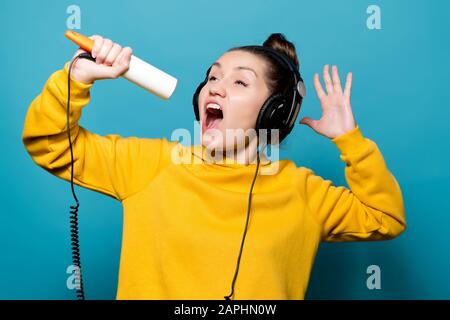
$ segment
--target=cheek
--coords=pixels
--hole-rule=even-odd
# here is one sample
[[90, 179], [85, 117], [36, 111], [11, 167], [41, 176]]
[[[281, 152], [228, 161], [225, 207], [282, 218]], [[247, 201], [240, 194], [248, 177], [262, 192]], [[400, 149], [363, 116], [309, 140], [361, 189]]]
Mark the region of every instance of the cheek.
[[248, 128], [252, 127], [257, 118], [260, 109], [262, 105], [257, 99], [256, 97], [248, 98], [237, 97], [234, 99], [230, 100], [229, 119], [235, 123]]

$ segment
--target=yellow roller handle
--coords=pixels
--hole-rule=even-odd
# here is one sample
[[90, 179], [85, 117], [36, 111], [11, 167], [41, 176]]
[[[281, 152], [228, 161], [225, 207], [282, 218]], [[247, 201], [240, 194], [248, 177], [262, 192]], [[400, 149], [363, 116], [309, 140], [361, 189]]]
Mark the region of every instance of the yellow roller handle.
[[65, 36], [81, 47], [83, 49], [89, 52], [92, 52], [94, 45], [95, 41], [83, 35], [78, 33], [71, 30], [67, 30], [65, 33]]

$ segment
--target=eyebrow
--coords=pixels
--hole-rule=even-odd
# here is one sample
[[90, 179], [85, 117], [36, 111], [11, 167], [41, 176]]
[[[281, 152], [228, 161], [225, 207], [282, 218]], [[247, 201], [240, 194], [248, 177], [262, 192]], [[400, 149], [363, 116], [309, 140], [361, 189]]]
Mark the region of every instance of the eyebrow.
[[[247, 70], [252, 71], [255, 75], [257, 78], [258, 76], [254, 69], [250, 68], [251, 67], [242, 66], [238, 66], [233, 69], [238, 70]], [[212, 64], [212, 66], [216, 66], [220, 68], [222, 67], [220, 63], [218, 62], [216, 62]]]

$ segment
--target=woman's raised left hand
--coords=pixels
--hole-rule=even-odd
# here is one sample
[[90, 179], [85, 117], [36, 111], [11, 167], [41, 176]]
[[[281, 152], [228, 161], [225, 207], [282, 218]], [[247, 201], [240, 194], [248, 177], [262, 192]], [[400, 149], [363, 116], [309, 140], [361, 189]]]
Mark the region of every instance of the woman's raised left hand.
[[316, 73], [313, 80], [315, 89], [322, 108], [322, 117], [318, 120], [314, 120], [309, 117], [305, 117], [300, 120], [300, 123], [308, 126], [318, 133], [331, 139], [337, 137], [355, 129], [356, 125], [351, 106], [350, 100], [352, 81], [352, 74], [350, 71], [347, 75], [345, 88], [344, 92], [342, 89], [338, 72], [337, 66], [332, 66], [332, 79], [329, 73], [329, 65], [325, 65], [323, 69], [323, 76], [326, 89], [325, 93], [320, 82], [319, 75]]

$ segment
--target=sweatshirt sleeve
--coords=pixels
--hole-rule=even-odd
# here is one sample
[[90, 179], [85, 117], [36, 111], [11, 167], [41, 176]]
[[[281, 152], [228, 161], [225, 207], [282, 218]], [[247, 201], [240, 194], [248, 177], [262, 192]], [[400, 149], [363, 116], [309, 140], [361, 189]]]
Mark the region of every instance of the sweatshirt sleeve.
[[[107, 195], [121, 201], [144, 188], [157, 173], [160, 155], [164, 146], [165, 139], [145, 139], [133, 137], [125, 138], [115, 134], [101, 136], [77, 125], [82, 113], [82, 108], [89, 104], [91, 84], [85, 84], [72, 79], [71, 83], [70, 116], [70, 131], [73, 151], [74, 165], [74, 183], [78, 185]], [[69, 146], [67, 124], [68, 63], [64, 68], [53, 73], [47, 81], [41, 93], [32, 102], [27, 111], [22, 134], [22, 141], [27, 151], [35, 163], [52, 174], [69, 182], [71, 178], [71, 155]]]
[[326, 180], [314, 174], [313, 170], [303, 167], [306, 176], [305, 185], [308, 205], [322, 229], [321, 240], [327, 242], [362, 241], [387, 240], [399, 236], [406, 228], [406, 224], [402, 194], [398, 183], [387, 167], [383, 157], [376, 144], [362, 135], [358, 125], [356, 128], [332, 140], [340, 152], [340, 158], [345, 164], [345, 176], [350, 189], [340, 186], [336, 187], [330, 180]]

